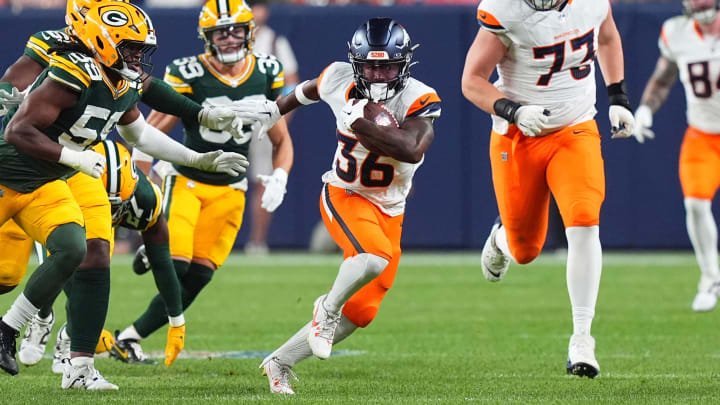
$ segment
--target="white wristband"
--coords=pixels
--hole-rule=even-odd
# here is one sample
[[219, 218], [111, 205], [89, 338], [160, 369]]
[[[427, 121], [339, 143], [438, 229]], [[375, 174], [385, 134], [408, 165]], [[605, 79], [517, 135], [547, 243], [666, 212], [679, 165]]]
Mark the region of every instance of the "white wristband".
[[183, 313], [175, 317], [171, 316], [168, 317], [170, 326], [175, 327], [179, 327], [185, 325], [185, 321]]
[[306, 80], [295, 87], [294, 93], [297, 100], [303, 105], [308, 105], [313, 104], [318, 102], [320, 100], [313, 100], [305, 96], [305, 95], [303, 91], [303, 87], [308, 81]]

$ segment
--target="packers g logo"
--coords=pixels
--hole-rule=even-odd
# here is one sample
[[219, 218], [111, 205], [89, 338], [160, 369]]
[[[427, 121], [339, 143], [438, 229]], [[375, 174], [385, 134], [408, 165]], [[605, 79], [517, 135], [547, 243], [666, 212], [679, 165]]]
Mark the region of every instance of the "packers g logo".
[[121, 11], [115, 10], [109, 10], [111, 11], [104, 12], [101, 17], [102, 21], [106, 24], [110, 26], [116, 27], [120, 27], [126, 25], [129, 21], [129, 17]]

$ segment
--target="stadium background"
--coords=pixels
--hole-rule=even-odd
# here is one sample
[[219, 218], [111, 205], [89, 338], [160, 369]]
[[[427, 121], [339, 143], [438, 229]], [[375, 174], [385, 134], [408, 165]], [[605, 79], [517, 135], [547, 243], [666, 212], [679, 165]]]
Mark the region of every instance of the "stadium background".
[[[415, 55], [414, 76], [436, 88], [443, 101], [443, 116], [436, 122], [436, 139], [415, 179], [415, 186], [408, 203], [403, 242], [405, 248], [442, 248], [453, 249], [480, 248], [497, 211], [491, 184], [488, 150], [490, 119], [464, 99], [459, 88], [465, 54], [477, 30], [475, 6], [349, 7], [308, 7], [274, 4], [269, 25], [290, 39], [298, 61], [302, 80], [314, 77], [330, 62], [347, 60], [347, 41], [358, 24], [372, 16], [390, 16], [405, 25], [415, 42], [421, 44]], [[682, 91], [676, 85], [666, 103], [655, 118], [656, 139], [641, 146], [634, 139], [610, 140], [607, 118], [607, 99], [598, 69], [598, 122], [602, 131], [607, 183], [606, 200], [602, 211], [601, 237], [606, 248], [672, 249], [689, 247], [677, 167], [679, 148], [685, 127], [685, 103]], [[321, 174], [330, 167], [335, 146], [334, 121], [327, 106], [317, 105], [299, 110], [290, 127], [296, 150], [295, 164], [290, 177], [286, 199], [273, 220], [269, 241], [271, 247], [306, 248], [313, 227], [319, 219], [318, 202]], [[657, 41], [662, 21], [681, 12], [680, 3], [614, 4], [614, 16], [624, 43], [626, 75], [631, 101], [635, 106], [658, 57]], [[161, 77], [166, 64], [174, 58], [202, 53], [202, 43], [197, 37], [197, 9], [150, 9], [149, 13], [158, 29], [159, 48], [153, 57], [155, 65], [154, 75]], [[0, 68], [5, 69], [20, 55], [29, 35], [40, 30], [63, 27], [63, 10], [26, 10], [16, 15], [8, 9], [0, 10]], [[241, 245], [247, 236], [246, 227], [237, 240]], [[180, 137], [179, 126], [172, 135]]]

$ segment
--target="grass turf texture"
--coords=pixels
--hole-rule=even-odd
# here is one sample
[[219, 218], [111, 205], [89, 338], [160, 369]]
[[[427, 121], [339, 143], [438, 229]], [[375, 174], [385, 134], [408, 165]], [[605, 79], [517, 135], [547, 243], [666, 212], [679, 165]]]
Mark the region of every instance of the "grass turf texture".
[[[432, 403], [602, 403], [705, 404], [720, 401], [720, 349], [718, 331], [719, 311], [697, 315], [689, 309], [699, 275], [692, 254], [606, 254], [603, 278], [593, 332], [602, 373], [594, 381], [565, 375], [564, 368], [571, 329], [570, 308], [565, 283], [564, 259], [547, 254], [528, 266], [512, 265], [505, 281], [493, 285], [482, 278], [478, 254], [407, 254], [403, 258], [397, 280], [374, 323], [338, 346], [338, 350], [361, 351], [360, 355], [334, 357], [326, 361], [309, 359], [296, 366], [295, 397], [285, 398], [269, 394], [267, 379], [261, 375], [259, 358], [226, 358], [180, 359], [168, 370], [161, 362], [156, 366], [127, 365], [111, 359], [96, 359], [96, 366], [108, 380], [119, 385], [121, 391], [102, 393], [60, 390], [60, 376], [51, 374], [49, 357], [30, 369], [21, 365], [19, 376], [0, 375], [1, 402], [10, 404], [111, 403], [300, 403], [304, 404], [385, 403], [389, 404]], [[340, 262], [339, 256], [279, 255], [263, 258], [232, 256], [188, 312], [187, 351], [270, 351], [282, 343], [311, 317], [313, 299], [328, 289]], [[121, 255], [113, 260], [111, 304], [106, 327], [111, 330], [124, 328], [142, 312], [155, 290], [151, 275], [136, 276], [129, 267], [130, 257]], [[160, 351], [164, 349], [166, 328], [142, 343], [145, 351]], [[64, 320], [63, 298], [56, 303], [56, 332]], [[19, 290], [0, 297], [0, 313], [7, 309]], [[46, 352], [52, 352], [54, 332]]]

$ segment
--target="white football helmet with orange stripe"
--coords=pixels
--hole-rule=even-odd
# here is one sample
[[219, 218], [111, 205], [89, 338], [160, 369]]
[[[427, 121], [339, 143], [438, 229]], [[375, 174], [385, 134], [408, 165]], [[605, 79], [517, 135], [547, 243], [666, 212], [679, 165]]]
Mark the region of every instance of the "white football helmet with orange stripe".
[[[254, 17], [250, 8], [243, 0], [208, 0], [200, 13], [198, 30], [199, 36], [205, 43], [206, 52], [212, 55], [220, 62], [226, 64], [233, 64], [244, 59], [248, 52], [252, 50], [255, 34], [255, 26]], [[213, 37], [218, 35], [226, 38], [231, 37], [238, 42], [214, 44]], [[236, 50], [223, 52], [224, 48], [235, 48]]]
[[541, 11], [545, 11], [553, 9], [558, 7], [567, 0], [525, 0], [528, 5], [536, 10]]
[[717, 15], [718, 9], [720, 6], [720, 0], [683, 0], [683, 9], [685, 14], [696, 21], [701, 24], [708, 24], [712, 23]]

